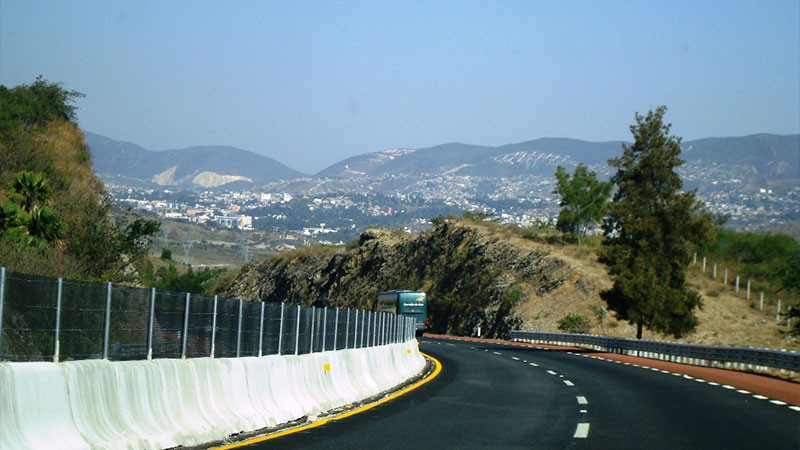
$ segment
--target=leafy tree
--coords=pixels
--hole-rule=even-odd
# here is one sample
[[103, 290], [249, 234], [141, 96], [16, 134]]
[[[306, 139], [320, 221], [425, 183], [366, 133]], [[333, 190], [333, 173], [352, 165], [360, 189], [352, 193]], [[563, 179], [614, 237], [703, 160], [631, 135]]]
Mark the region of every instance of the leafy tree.
[[590, 224], [599, 222], [603, 216], [606, 203], [609, 199], [612, 186], [611, 182], [598, 181], [595, 172], [590, 172], [584, 164], [579, 164], [576, 168], [572, 177], [559, 165], [555, 174], [557, 185], [553, 192], [561, 197], [559, 204], [562, 208], [559, 213], [556, 227], [563, 232], [571, 234], [581, 245], [581, 239], [585, 234]]
[[607, 265], [613, 281], [612, 288], [601, 292], [601, 296], [618, 318], [637, 324], [637, 338], [641, 340], [643, 327], [678, 337], [693, 330], [698, 325], [694, 310], [703, 304], [698, 293], [687, 286], [686, 271], [691, 259], [692, 247], [711, 238], [712, 217], [703, 210], [693, 191], [681, 192], [682, 182], [675, 169], [684, 163], [679, 157], [681, 138], [669, 135], [670, 125], [662, 121], [667, 108], [662, 106], [644, 116], [635, 114], [636, 124], [630, 127], [635, 142], [631, 145], [623, 145], [623, 155], [608, 162], [618, 171], [611, 179], [618, 187], [613, 203], [608, 206], [608, 215], [604, 223], [605, 238], [599, 253], [599, 261]]

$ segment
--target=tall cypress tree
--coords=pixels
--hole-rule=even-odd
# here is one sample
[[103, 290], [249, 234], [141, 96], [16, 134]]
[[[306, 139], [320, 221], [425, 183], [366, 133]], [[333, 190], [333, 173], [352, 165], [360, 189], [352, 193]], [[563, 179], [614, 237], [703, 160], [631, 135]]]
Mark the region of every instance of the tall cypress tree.
[[645, 116], [635, 115], [636, 124], [629, 127], [635, 140], [631, 146], [623, 145], [623, 156], [608, 161], [610, 166], [618, 170], [611, 180], [618, 186], [612, 202], [608, 207], [604, 228], [605, 236], [600, 252], [599, 261], [607, 265], [613, 281], [612, 289], [601, 292], [601, 296], [618, 318], [637, 324], [637, 339], [642, 339], [642, 327], [679, 337], [694, 329], [698, 321], [694, 313], [695, 308], [702, 307], [702, 300], [698, 293], [687, 286], [686, 273], [693, 246], [711, 238], [712, 217], [696, 199], [694, 191], [681, 192], [682, 182], [675, 170], [684, 163], [679, 157], [681, 138], [668, 135], [671, 125], [662, 122], [667, 107], [661, 106]]

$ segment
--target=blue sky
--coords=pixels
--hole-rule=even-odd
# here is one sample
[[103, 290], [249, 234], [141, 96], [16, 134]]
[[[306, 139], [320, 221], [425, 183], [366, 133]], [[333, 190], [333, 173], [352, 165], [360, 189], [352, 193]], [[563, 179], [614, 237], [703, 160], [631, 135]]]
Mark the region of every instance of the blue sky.
[[418, 148], [449, 142], [498, 145], [543, 137], [569, 137], [595, 141], [628, 139], [633, 116], [665, 103], [674, 133], [687, 139], [767, 133], [790, 134], [800, 131], [800, 1], [496, 1], [357, 2], [331, 1], [280, 2], [276, 1], [0, 1], [0, 6], [0, 84], [10, 86], [32, 82], [38, 74], [86, 94], [78, 103], [81, 128], [155, 150], [217, 144], [231, 145], [264, 154], [302, 171], [312, 173], [349, 156], [392, 148]]

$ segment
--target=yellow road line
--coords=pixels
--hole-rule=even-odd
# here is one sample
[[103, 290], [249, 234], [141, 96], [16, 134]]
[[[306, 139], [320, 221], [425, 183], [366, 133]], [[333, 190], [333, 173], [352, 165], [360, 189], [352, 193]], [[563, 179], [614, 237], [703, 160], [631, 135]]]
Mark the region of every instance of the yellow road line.
[[333, 421], [337, 421], [363, 412], [390, 401], [415, 389], [429, 382], [439, 375], [442, 369], [441, 363], [436, 359], [426, 354], [419, 352], [424, 356], [431, 359], [435, 365], [434, 371], [427, 377], [407, 387], [380, 400], [336, 416], [325, 418], [315, 422], [299, 427], [285, 430], [272, 434], [255, 438], [240, 442], [219, 447], [215, 447], [215, 450], [225, 450], [237, 448], [277, 438], [283, 436], [314, 428], [321, 426]]

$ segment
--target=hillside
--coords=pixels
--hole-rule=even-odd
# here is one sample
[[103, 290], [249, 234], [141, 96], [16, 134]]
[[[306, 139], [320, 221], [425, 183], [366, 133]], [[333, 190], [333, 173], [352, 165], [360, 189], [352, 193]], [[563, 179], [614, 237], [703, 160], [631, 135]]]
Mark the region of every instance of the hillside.
[[[315, 301], [329, 306], [371, 308], [377, 292], [398, 288], [423, 290], [429, 293], [433, 332], [475, 336], [480, 325], [483, 336], [502, 337], [515, 328], [558, 332], [558, 321], [571, 312], [591, 319], [590, 332], [632, 338], [636, 331], [628, 324], [609, 317], [600, 322], [594, 312], [602, 304], [598, 293], [611, 284], [604, 268], [598, 264], [590, 248], [561, 244], [559, 239], [531, 231], [460, 219], [436, 220], [434, 229], [415, 235], [372, 229], [346, 247], [312, 247], [282, 254], [245, 266], [224, 294], [250, 300], [310, 304]], [[795, 340], [784, 338], [774, 320], [774, 305], [760, 312], [749, 302], [721, 287], [720, 282], [695, 274], [692, 281], [705, 297], [705, 308], [698, 313], [700, 324], [697, 330], [679, 341], [694, 343], [800, 349]], [[644, 339], [672, 339], [645, 331]]]
[[248, 151], [228, 146], [201, 146], [161, 151], [149, 151], [135, 144], [118, 141], [94, 133], [86, 133], [86, 140], [95, 162], [95, 171], [99, 174], [125, 177], [133, 181], [150, 183], [161, 186], [177, 186], [193, 188], [213, 188], [238, 182], [247, 185], [260, 185], [278, 180], [299, 178], [305, 175], [270, 158]]
[[[569, 167], [582, 163], [602, 173], [607, 160], [620, 154], [622, 141], [593, 142], [564, 138], [543, 138], [524, 142], [494, 147], [454, 143], [419, 149], [395, 149], [355, 156], [333, 165], [317, 173], [315, 177], [355, 178], [387, 175], [448, 174], [466, 176], [493, 177], [506, 177], [532, 175], [552, 175], [558, 165]], [[800, 135], [759, 134], [739, 137], [709, 138], [683, 142], [684, 156], [687, 162], [703, 166], [720, 165], [732, 167], [735, 172], [744, 174], [748, 182], [769, 182], [800, 179]]]
[[157, 228], [156, 224], [126, 216], [116, 220], [112, 217], [110, 200], [106, 197], [103, 185], [93, 172], [91, 156], [82, 133], [76, 124], [75, 109], [70, 103], [82, 94], [62, 89], [60, 84], [48, 82], [40, 77], [34, 83], [10, 88], [0, 85], [0, 209], [0, 265], [10, 270], [34, 274], [77, 279], [122, 280], [129, 263], [140, 256], [149, 243], [149, 237]]

